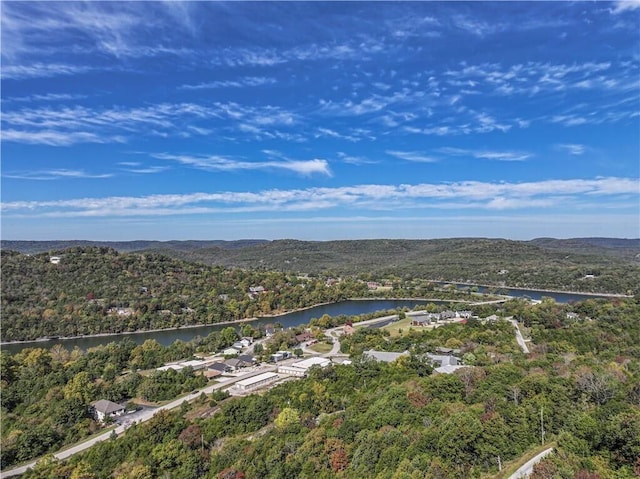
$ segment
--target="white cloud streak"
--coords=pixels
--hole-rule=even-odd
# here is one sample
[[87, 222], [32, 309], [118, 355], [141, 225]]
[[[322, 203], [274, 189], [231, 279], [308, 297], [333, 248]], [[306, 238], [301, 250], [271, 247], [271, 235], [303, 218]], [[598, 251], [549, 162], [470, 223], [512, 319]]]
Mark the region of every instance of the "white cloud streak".
[[613, 14], [617, 14], [628, 11], [633, 10], [640, 9], [640, 0], [617, 0], [614, 7], [612, 11]]
[[359, 185], [331, 188], [318, 188], [283, 190], [276, 189], [257, 192], [231, 192], [150, 195], [142, 197], [113, 197], [42, 201], [17, 201], [2, 203], [2, 210], [5, 215], [44, 216], [117, 216], [182, 215], [208, 213], [225, 213], [267, 211], [273, 212], [325, 210], [332, 208], [370, 210], [426, 208], [443, 209], [479, 209], [496, 210], [559, 207], [571, 202], [583, 202], [596, 197], [599, 209], [606, 204], [637, 195], [640, 191], [640, 185], [637, 178], [609, 178], [554, 180], [517, 183], [493, 183], [474, 181], [435, 184]]
[[255, 87], [259, 86], [276, 84], [275, 78], [261, 77], [244, 77], [236, 80], [222, 80], [196, 84], [186, 84], [179, 87], [182, 90], [201, 90], [206, 89], [229, 88]]
[[499, 161], [524, 161], [534, 156], [531, 153], [515, 151], [498, 151], [476, 150], [465, 149], [453, 147], [444, 147], [437, 150], [444, 154], [455, 156], [462, 156], [471, 157], [479, 159], [483, 159]]
[[577, 144], [560, 144], [556, 146], [564, 151], [568, 152], [571, 155], [578, 156], [582, 155], [586, 152], [586, 148], [587, 149], [585, 145]]
[[399, 159], [411, 162], [424, 163], [430, 163], [437, 162], [438, 159], [420, 152], [407, 151], [403, 151], [387, 150], [386, 153], [390, 155]]
[[331, 172], [327, 161], [323, 159], [303, 160], [290, 160], [278, 161], [274, 160], [264, 161], [245, 161], [223, 156], [203, 156], [173, 155], [165, 153], [151, 154], [151, 156], [158, 159], [175, 161], [183, 165], [202, 170], [211, 171], [269, 170], [276, 169], [289, 171], [306, 176], [314, 174], [319, 174], [331, 176]]
[[87, 173], [82, 170], [56, 169], [50, 170], [31, 171], [23, 172], [6, 172], [1, 175], [5, 178], [27, 180], [33, 180], [46, 181], [68, 179], [101, 179], [114, 177], [112, 173], [96, 174]]

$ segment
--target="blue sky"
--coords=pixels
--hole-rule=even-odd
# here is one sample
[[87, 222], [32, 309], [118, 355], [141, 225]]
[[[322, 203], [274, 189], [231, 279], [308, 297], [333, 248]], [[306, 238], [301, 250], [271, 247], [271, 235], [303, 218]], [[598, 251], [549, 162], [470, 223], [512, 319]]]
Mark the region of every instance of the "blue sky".
[[422, 238], [476, 236], [513, 238], [599, 236], [640, 237], [640, 1], [626, 2], [237, 2], [2, 2], [2, 239], [90, 239], [94, 240], [288, 238], [321, 240], [359, 238]]

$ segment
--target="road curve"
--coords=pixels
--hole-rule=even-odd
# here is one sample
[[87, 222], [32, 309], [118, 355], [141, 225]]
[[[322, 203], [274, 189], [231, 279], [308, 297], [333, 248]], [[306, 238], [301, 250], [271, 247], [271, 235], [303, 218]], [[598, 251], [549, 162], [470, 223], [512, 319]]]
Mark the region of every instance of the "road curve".
[[534, 466], [546, 456], [553, 452], [553, 448], [551, 447], [543, 451], [527, 462], [511, 475], [508, 479], [523, 479], [528, 477], [532, 474]]

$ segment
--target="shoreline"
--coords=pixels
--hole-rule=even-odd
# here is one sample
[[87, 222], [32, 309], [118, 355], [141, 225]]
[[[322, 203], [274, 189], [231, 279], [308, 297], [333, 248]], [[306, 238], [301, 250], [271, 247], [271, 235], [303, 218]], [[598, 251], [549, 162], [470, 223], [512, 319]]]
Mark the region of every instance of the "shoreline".
[[487, 288], [494, 288], [508, 290], [528, 291], [546, 293], [575, 295], [614, 298], [632, 298], [634, 295], [629, 295], [617, 293], [606, 293], [588, 292], [572, 291], [534, 288], [526, 287], [503, 286], [463, 282], [447, 281], [433, 281], [440, 284], [451, 284], [463, 286], [475, 286]]
[[[48, 343], [54, 341], [62, 341], [82, 339], [150, 333], [224, 325], [232, 325], [261, 320], [281, 317], [289, 314], [345, 301], [399, 301], [450, 302], [470, 302], [463, 300], [454, 300], [431, 298], [414, 298], [361, 297], [357, 298], [348, 298], [343, 300], [318, 303], [310, 306], [298, 308], [292, 310], [255, 317], [245, 318], [235, 320], [201, 324], [193, 324], [177, 327], [161, 328], [113, 333], [101, 333], [89, 335], [70, 336], [32, 339], [28, 340], [0, 341], [0, 347], [7, 345], [38, 343]], [[449, 284], [513, 290], [560, 294], [573, 294], [585, 296], [616, 298], [630, 298], [634, 296], [611, 293], [591, 293], [517, 287], [500, 286], [470, 283], [434, 281], [440, 284]], [[478, 293], [479, 296], [486, 293]], [[510, 298], [513, 296], [505, 295]]]
[[[335, 302], [325, 302], [306, 307], [298, 308], [288, 311], [255, 317], [244, 318], [236, 320], [224, 321], [213, 323], [197, 324], [193, 324], [176, 327], [164, 328], [159, 328], [131, 331], [112, 333], [100, 333], [88, 335], [68, 336], [63, 336], [25, 340], [5, 341], [0, 342], [0, 346], [20, 344], [39, 343], [46, 343], [54, 341], [62, 341], [84, 339], [114, 336], [142, 334], [169, 331], [173, 331], [203, 327], [208, 327], [222, 325], [230, 325], [256, 321], [263, 319], [275, 318], [289, 314], [331, 304], [335, 304]], [[360, 298], [365, 300], [368, 298]]]

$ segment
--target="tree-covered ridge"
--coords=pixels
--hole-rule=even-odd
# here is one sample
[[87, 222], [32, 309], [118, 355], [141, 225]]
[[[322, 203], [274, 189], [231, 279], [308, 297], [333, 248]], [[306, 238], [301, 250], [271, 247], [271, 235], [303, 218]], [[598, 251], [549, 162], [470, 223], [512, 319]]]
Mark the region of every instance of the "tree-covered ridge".
[[[324, 280], [311, 278], [301, 279], [292, 274], [226, 268], [185, 262], [155, 253], [119, 253], [112, 249], [88, 247], [31, 256], [2, 252], [2, 339], [6, 341], [51, 336], [71, 336], [102, 333], [114, 333], [229, 321], [303, 307], [365, 294], [365, 283], [348, 280], [327, 287]], [[251, 287], [262, 287], [264, 291], [250, 296]], [[50, 256], [59, 256], [59, 264], [51, 263]]]
[[[582, 238], [563, 240], [544, 238], [529, 241], [477, 238], [452, 238], [427, 240], [358, 240], [317, 242], [309, 241], [283, 240], [265, 242], [260, 240], [210, 244], [211, 242], [134, 242], [110, 243], [114, 248], [126, 251], [143, 248], [189, 261], [212, 265], [304, 273], [324, 273], [336, 275], [371, 274], [378, 276], [396, 275], [401, 276], [519, 287], [544, 288], [603, 293], [637, 293], [640, 280], [640, 239]], [[2, 247], [17, 246], [23, 251], [43, 251], [47, 243], [37, 244], [30, 242], [6, 243]]]
[[[633, 299], [575, 304], [572, 309], [588, 308], [592, 319], [567, 317], [567, 308], [549, 301], [535, 307], [516, 300], [505, 306], [504, 314], [518, 313], [538, 338], [531, 355], [525, 357], [516, 346], [510, 324], [502, 321], [445, 326], [429, 331], [413, 331], [402, 337], [392, 338], [377, 330], [364, 330], [351, 337], [346, 347], [353, 353], [353, 364], [312, 371], [307, 379], [286, 382], [263, 394], [225, 400], [220, 404], [196, 401], [191, 410], [161, 415], [146, 424], [132, 427], [122, 438], [97, 445], [89, 451], [64, 463], [43, 463], [24, 478], [117, 478], [165, 476], [175, 478], [373, 478], [406, 479], [490, 478], [497, 473], [499, 461], [504, 464], [543, 442], [556, 442], [556, 453], [538, 467], [532, 478], [591, 479], [631, 479], [640, 473], [640, 359], [634, 341], [640, 330], [640, 304]], [[451, 375], [435, 375], [419, 361], [419, 352], [454, 341], [465, 352], [474, 354], [474, 367], [462, 369]], [[363, 360], [358, 352], [369, 347], [400, 351], [408, 348], [412, 354], [389, 364]], [[618, 343], [615, 333], [628, 330], [628, 338]], [[586, 346], [596, 340], [602, 344], [595, 350]], [[540, 320], [548, 314], [557, 314], [553, 321]], [[566, 344], [567, 351], [556, 350], [554, 344]], [[575, 327], [584, 329], [580, 335], [572, 334]]]

